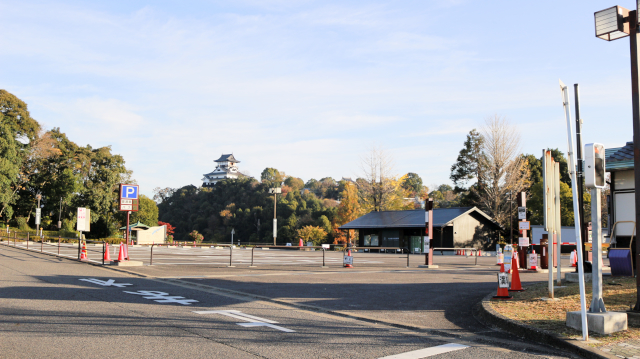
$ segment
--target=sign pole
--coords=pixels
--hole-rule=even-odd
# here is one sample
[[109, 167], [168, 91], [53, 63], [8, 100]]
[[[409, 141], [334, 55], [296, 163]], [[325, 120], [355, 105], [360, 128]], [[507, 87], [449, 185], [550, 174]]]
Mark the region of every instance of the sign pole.
[[126, 231], [126, 240], [127, 246], [129, 245], [130, 233], [130, 215], [131, 211], [127, 211]]

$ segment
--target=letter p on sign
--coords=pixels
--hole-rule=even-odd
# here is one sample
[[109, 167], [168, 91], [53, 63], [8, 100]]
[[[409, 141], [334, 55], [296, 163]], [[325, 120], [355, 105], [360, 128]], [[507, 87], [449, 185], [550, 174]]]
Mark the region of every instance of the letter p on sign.
[[121, 198], [128, 199], [138, 199], [138, 185], [134, 185], [122, 184], [120, 194]]

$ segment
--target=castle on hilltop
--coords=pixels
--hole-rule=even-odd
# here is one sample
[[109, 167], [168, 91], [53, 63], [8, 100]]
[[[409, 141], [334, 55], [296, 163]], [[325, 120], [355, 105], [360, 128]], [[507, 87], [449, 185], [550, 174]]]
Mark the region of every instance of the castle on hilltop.
[[219, 181], [226, 179], [235, 179], [243, 177], [247, 177], [239, 171], [237, 165], [240, 161], [236, 160], [233, 154], [222, 154], [220, 158], [214, 161], [217, 165], [213, 172], [204, 175], [203, 182], [203, 187], [210, 187], [214, 185]]

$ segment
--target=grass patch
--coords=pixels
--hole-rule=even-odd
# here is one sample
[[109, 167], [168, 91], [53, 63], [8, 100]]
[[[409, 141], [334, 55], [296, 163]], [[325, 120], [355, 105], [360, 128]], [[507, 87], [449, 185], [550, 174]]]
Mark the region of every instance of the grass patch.
[[[544, 301], [540, 299], [548, 296], [548, 282], [529, 285], [524, 292], [510, 292], [514, 299], [502, 301], [492, 300], [491, 305], [494, 310], [508, 318], [522, 322], [534, 327], [563, 335], [570, 338], [577, 339], [582, 338], [582, 332], [566, 326], [566, 313], [570, 311], [580, 311], [580, 304], [579, 287], [577, 283], [562, 282], [565, 288], [555, 288], [554, 297], [558, 300], [550, 301]], [[636, 287], [636, 279], [632, 277], [616, 277], [604, 276], [603, 281], [603, 298], [607, 311], [625, 312], [635, 305], [637, 292]], [[608, 345], [629, 340], [640, 339], [640, 328], [629, 327], [628, 331], [619, 332], [608, 335], [601, 335], [590, 332], [589, 336], [601, 342], [589, 345], [596, 347]], [[592, 286], [590, 282], [585, 284], [587, 311], [591, 302]]]

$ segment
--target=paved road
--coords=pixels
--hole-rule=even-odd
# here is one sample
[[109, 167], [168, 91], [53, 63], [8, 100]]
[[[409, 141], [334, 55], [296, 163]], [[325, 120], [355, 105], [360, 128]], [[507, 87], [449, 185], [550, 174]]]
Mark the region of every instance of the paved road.
[[[330, 268], [314, 270], [276, 267], [250, 268], [208, 268], [207, 274], [200, 274], [205, 267], [192, 265], [148, 266], [129, 269], [125, 272], [0, 245], [0, 330], [4, 331], [0, 344], [0, 358], [44, 357], [89, 358], [139, 357], [208, 358], [378, 358], [406, 353], [402, 358], [512, 358], [569, 357], [550, 348], [519, 340], [508, 335], [482, 326], [471, 315], [472, 304], [495, 288], [495, 269], [488, 263], [478, 267], [457, 264], [445, 265], [439, 271], [382, 269], [344, 271]], [[545, 275], [527, 274], [525, 278], [539, 280]]]

